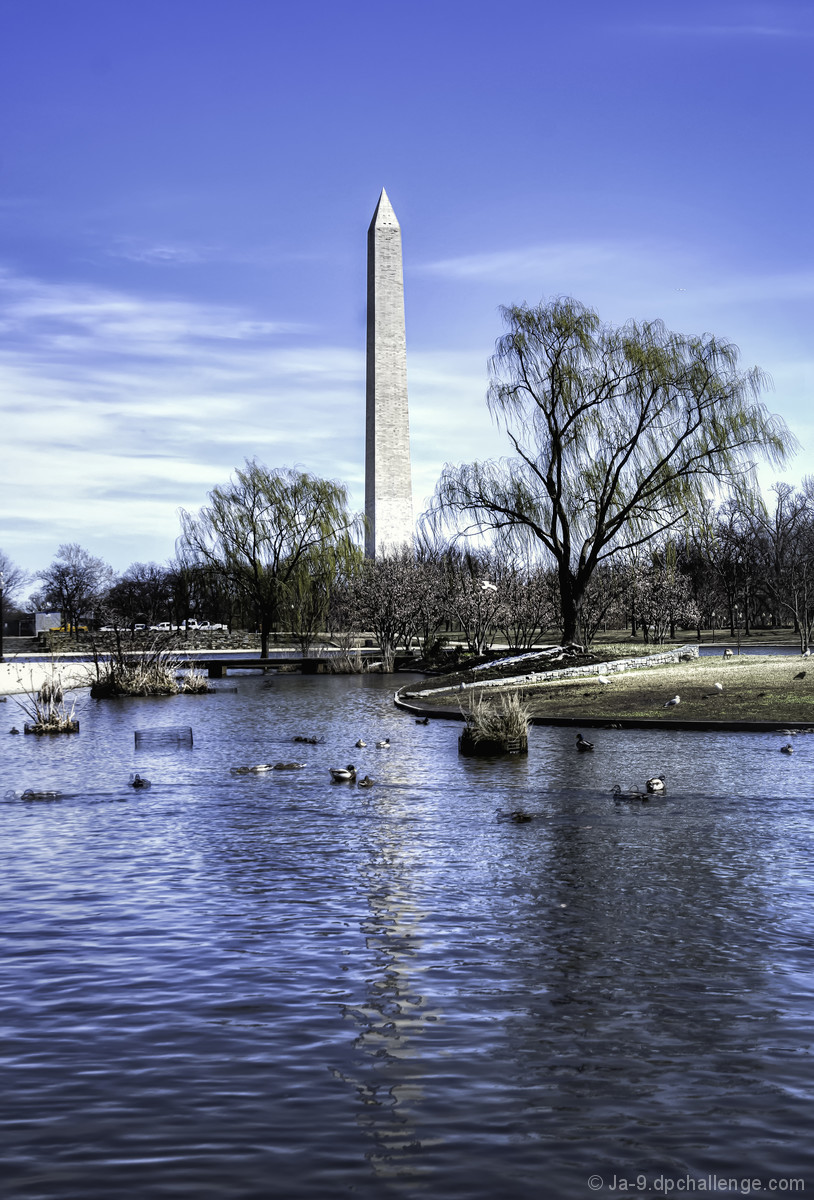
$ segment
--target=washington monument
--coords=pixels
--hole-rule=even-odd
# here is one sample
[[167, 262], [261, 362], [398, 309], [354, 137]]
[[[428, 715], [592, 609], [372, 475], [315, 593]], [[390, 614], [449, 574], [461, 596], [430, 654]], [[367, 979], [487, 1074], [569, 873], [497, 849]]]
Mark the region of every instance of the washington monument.
[[368, 233], [367, 293], [366, 427], [365, 511], [367, 522], [365, 553], [368, 558], [413, 544], [414, 531], [411, 478], [401, 231], [386, 192], [382, 190]]

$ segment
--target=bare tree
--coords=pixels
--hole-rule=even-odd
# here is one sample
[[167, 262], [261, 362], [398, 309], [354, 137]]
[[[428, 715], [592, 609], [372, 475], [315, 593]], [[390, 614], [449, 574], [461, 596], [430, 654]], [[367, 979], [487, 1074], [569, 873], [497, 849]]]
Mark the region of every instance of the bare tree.
[[635, 607], [641, 622], [644, 641], [662, 644], [668, 635], [673, 636], [676, 624], [697, 626], [701, 614], [693, 597], [691, 580], [677, 568], [675, 546], [669, 542], [649, 555], [649, 561], [639, 560], [632, 569], [632, 583]]
[[527, 557], [522, 557], [508, 552], [496, 555], [493, 573], [501, 603], [499, 613], [500, 627], [508, 646], [518, 649], [531, 649], [537, 637], [543, 630], [556, 626], [558, 619], [556, 580], [552, 572], [541, 565], [529, 562]]
[[115, 622], [131, 626], [142, 621], [148, 625], [154, 624], [169, 613], [170, 595], [168, 572], [166, 568], [153, 562], [149, 563], [136, 562], [129, 566], [118, 581], [111, 586], [105, 599], [105, 605]]
[[76, 633], [81, 617], [91, 618], [102, 602], [115, 577], [112, 568], [101, 559], [92, 555], [76, 543], [59, 545], [56, 557], [49, 567], [37, 574], [43, 585], [38, 598], [44, 607], [53, 607], [61, 612], [64, 626]]
[[505, 614], [501, 588], [495, 580], [497, 570], [494, 555], [488, 550], [462, 550], [451, 547], [445, 558], [446, 598], [449, 611], [459, 623], [466, 637], [468, 649], [475, 655], [482, 655], [491, 645], [497, 630], [504, 622]]
[[598, 565], [616, 551], [645, 543], [680, 522], [704, 497], [705, 491], [748, 476], [757, 456], [782, 464], [796, 443], [781, 418], [770, 415], [758, 398], [767, 381], [758, 368], [740, 372], [736, 346], [712, 336], [691, 337], [668, 331], [660, 321], [614, 327], [602, 325], [596, 313], [568, 297], [534, 308], [521, 305], [502, 309], [508, 331], [499, 339], [490, 366], [489, 407], [513, 446], [511, 458], [444, 467], [427, 520], [436, 528], [452, 524], [462, 535], [500, 529], [519, 539], [532, 537], [548, 552], [558, 571], [563, 640], [575, 639], [586, 588]]
[[774, 504], [771, 509], [758, 492], [741, 496], [740, 504], [753, 529], [752, 544], [762, 568], [760, 577], [775, 602], [791, 616], [799, 635], [801, 651], [809, 650], [814, 632], [814, 477], [805, 477], [801, 491], [797, 491], [785, 482], [773, 486]]
[[337, 563], [356, 552], [353, 537], [360, 532], [361, 520], [347, 510], [347, 489], [337, 482], [327, 481], [297, 469], [269, 469], [255, 460], [247, 461], [230, 482], [209, 492], [210, 503], [195, 516], [181, 509], [182, 532], [178, 545], [179, 556], [214, 570], [224, 578], [253, 613], [261, 633], [261, 657], [267, 657], [270, 631], [278, 625], [286, 603], [286, 588], [312, 555], [328, 555]]
[[355, 592], [360, 622], [374, 633], [382, 652], [382, 671], [393, 671], [396, 650], [400, 646], [408, 646], [419, 625], [422, 600], [422, 574], [411, 550], [405, 550], [363, 561], [355, 580]]
[[4, 551], [0, 550], [0, 576], [2, 576], [3, 604], [7, 610], [18, 603], [20, 589], [32, 579], [29, 573], [16, 565]]

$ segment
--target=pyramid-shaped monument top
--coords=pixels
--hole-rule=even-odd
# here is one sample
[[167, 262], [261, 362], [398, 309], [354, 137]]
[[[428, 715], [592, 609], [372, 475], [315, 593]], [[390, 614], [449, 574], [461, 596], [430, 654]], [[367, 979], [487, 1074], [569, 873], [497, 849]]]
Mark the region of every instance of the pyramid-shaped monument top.
[[378, 203], [371, 222], [371, 228], [392, 227], [399, 228], [399, 224], [390, 201], [384, 188], [383, 188], [380, 195]]

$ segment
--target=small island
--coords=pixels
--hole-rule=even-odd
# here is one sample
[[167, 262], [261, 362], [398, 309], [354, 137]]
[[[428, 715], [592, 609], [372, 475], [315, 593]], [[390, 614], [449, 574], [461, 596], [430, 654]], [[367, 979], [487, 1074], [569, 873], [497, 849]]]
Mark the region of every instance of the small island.
[[637, 646], [615, 643], [585, 651], [575, 646], [561, 655], [547, 651], [474, 660], [461, 669], [413, 682], [397, 692], [397, 702], [415, 713], [464, 718], [472, 706], [486, 698], [516, 697], [525, 707], [533, 723], [636, 726], [668, 725], [678, 728], [777, 728], [814, 726], [814, 667], [807, 669], [808, 657], [791, 654], [736, 654], [725, 650], [699, 658], [695, 645]]

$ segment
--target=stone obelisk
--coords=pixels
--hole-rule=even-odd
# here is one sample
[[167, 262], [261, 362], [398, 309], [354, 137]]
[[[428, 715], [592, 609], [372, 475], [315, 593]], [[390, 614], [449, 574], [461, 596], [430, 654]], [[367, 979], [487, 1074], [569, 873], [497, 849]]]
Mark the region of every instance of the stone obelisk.
[[382, 190], [368, 233], [365, 510], [367, 521], [365, 553], [370, 558], [413, 544], [414, 528], [412, 500], [401, 230], [386, 192]]

